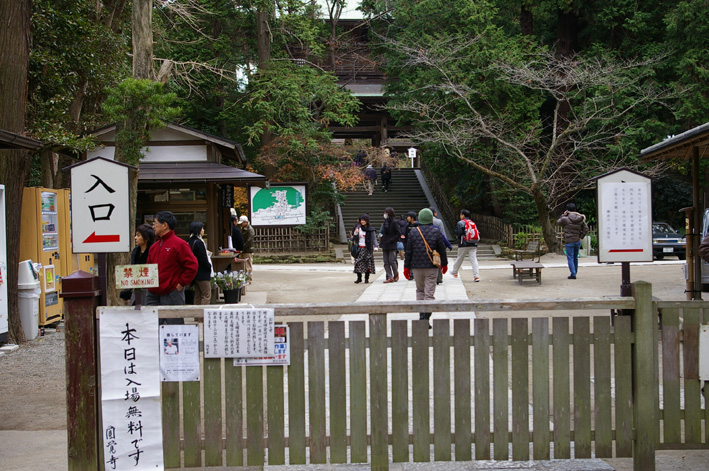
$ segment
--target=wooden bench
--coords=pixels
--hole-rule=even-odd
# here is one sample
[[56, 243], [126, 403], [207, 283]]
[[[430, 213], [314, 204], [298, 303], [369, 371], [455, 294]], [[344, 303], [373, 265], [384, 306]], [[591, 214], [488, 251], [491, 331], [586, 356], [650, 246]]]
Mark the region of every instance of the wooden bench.
[[544, 267], [541, 263], [533, 261], [517, 261], [511, 263], [513, 270], [513, 278], [518, 279], [520, 285], [523, 284], [523, 279], [529, 279], [536, 280], [538, 284], [541, 284], [542, 276], [542, 270]]
[[523, 261], [527, 255], [533, 261], [536, 257], [538, 262], [540, 262], [541, 252], [541, 242], [537, 240], [533, 240], [528, 242], [525, 249], [518, 249], [514, 251], [515, 256], [515, 260], [519, 261]]

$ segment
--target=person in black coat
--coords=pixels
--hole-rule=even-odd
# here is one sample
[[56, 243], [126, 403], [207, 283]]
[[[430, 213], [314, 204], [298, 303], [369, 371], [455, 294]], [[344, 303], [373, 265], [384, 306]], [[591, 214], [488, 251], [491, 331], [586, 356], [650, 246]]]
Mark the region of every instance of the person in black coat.
[[[416, 280], [416, 300], [434, 300], [437, 282], [438, 271], [446, 273], [448, 264], [445, 244], [443, 240], [443, 235], [433, 224], [433, 214], [429, 208], [423, 208], [418, 215], [418, 225], [412, 227], [407, 237], [404, 275], [409, 280]], [[434, 265], [432, 251], [436, 250], [440, 256], [440, 267]], [[423, 312], [419, 314], [421, 320], [430, 318], [431, 312]]]
[[386, 279], [384, 283], [398, 282], [399, 277], [398, 273], [397, 250], [397, 244], [401, 239], [401, 232], [393, 208], [386, 207], [383, 214], [384, 220], [381, 230], [381, 240], [380, 245], [383, 252], [384, 266], [386, 274]]
[[[136, 227], [136, 232], [134, 237], [135, 247], [131, 253], [131, 264], [147, 264], [148, 254], [150, 247], [155, 242], [155, 233], [151, 225], [147, 224], [143, 224]], [[122, 290], [119, 295], [122, 299], [130, 302], [130, 305], [135, 305], [138, 298], [142, 304], [145, 299], [145, 288], [132, 289]]]
[[193, 284], [195, 293], [194, 298], [194, 304], [199, 305], [210, 304], [211, 298], [211, 289], [210, 282], [213, 270], [210, 257], [203, 239], [204, 229], [204, 223], [197, 221], [190, 223], [190, 236], [188, 243], [198, 262], [198, 269]]

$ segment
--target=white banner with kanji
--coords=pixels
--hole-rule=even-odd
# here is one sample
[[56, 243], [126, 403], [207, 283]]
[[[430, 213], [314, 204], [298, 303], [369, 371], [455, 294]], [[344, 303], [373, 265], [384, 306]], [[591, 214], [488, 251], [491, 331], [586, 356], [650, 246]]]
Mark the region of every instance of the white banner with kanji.
[[102, 433], [105, 470], [164, 470], [163, 458], [158, 335], [158, 311], [152, 307], [129, 311], [108, 308], [100, 308], [100, 333]]

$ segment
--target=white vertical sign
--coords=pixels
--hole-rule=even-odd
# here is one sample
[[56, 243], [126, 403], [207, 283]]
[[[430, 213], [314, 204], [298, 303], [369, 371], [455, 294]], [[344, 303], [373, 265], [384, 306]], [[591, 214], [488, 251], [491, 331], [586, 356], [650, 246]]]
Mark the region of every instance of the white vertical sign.
[[74, 253], [95, 253], [130, 252], [130, 226], [129, 166], [100, 157], [71, 166], [71, 202], [72, 224], [72, 244]]
[[105, 470], [164, 470], [163, 455], [159, 366], [158, 313], [156, 309], [148, 308], [130, 311], [107, 308], [100, 308], [100, 333], [102, 433]]
[[272, 357], [274, 353], [274, 309], [204, 309], [204, 358], [229, 358]]

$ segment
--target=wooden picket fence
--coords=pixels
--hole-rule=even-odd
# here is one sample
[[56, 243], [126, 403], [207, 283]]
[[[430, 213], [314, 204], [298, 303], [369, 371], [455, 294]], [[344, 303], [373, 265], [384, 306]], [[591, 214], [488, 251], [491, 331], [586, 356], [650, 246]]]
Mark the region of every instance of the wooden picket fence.
[[[555, 459], [634, 456], [635, 470], [653, 470], [655, 449], [708, 448], [706, 400], [698, 376], [699, 324], [709, 322], [709, 303], [698, 301], [669, 302], [653, 301], [649, 283], [634, 283], [632, 296], [557, 300], [448, 302], [428, 301], [396, 304], [396, 313], [434, 312], [431, 331], [426, 321], [386, 319], [392, 307], [389, 303], [274, 305], [275, 314], [290, 325], [291, 366], [234, 367], [229, 359], [204, 359], [201, 382], [164, 383], [162, 387], [165, 468], [229, 467], [334, 463], [368, 463], [374, 470], [388, 470], [390, 462]], [[159, 317], [194, 317], [199, 323], [203, 312], [192, 306], [160, 307]], [[480, 319], [473, 312], [537, 311], [534, 317]], [[368, 320], [318, 320], [325, 316], [357, 314], [368, 311]], [[435, 312], [451, 312], [455, 320], [436, 319]], [[559, 310], [575, 310], [575, 317], [552, 315]], [[612, 318], [598, 312], [625, 312]], [[548, 311], [548, 317], [539, 317], [538, 311]]]

